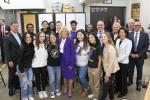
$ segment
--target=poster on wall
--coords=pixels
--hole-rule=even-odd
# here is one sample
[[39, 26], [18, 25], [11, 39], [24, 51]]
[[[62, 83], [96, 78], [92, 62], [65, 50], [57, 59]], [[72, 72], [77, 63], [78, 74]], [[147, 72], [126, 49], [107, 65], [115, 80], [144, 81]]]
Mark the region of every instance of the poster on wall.
[[55, 18], [57, 23], [57, 21], [61, 21], [62, 25], [65, 26], [66, 25], [65, 14], [66, 13], [59, 13], [57, 14], [57, 12], [55, 16], [57, 16]]
[[73, 20], [75, 20], [75, 13], [67, 13], [66, 16], [66, 26], [70, 31], [71, 29], [70, 21], [71, 22]]
[[34, 14], [24, 14], [23, 17], [23, 23], [24, 29], [23, 27], [23, 32], [27, 32], [26, 27], [26, 26], [28, 23], [32, 23], [34, 26], [34, 33], [36, 33], [36, 15]]
[[83, 13], [77, 13], [75, 17], [76, 20], [78, 24], [77, 27], [77, 29], [85, 29], [85, 14]]
[[38, 25], [39, 29], [39, 31], [42, 27], [42, 22], [46, 20], [48, 23], [52, 21], [53, 21], [53, 15], [51, 14], [38, 14], [38, 23], [39, 27]]

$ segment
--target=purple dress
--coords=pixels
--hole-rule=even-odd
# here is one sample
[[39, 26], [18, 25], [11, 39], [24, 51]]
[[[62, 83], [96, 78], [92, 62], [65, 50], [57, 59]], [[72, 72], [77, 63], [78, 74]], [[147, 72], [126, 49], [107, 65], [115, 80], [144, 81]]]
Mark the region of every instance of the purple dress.
[[[68, 37], [65, 42], [64, 47], [64, 52], [62, 53], [60, 58], [62, 59], [60, 59], [61, 65], [61, 72], [63, 77], [67, 79], [75, 79], [75, 60], [76, 56], [74, 55], [76, 55], [75, 51], [75, 47], [74, 40]], [[71, 68], [73, 69], [69, 69], [68, 65], [69, 66], [73, 67]], [[61, 39], [59, 42], [59, 47], [61, 43]]]
[[76, 32], [71, 32], [71, 37], [72, 39], [76, 39]]

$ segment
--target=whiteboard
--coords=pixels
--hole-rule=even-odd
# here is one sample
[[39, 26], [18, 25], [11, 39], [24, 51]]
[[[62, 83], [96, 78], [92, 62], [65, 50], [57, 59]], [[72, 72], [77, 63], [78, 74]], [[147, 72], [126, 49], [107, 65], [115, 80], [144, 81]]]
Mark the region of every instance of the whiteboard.
[[77, 24], [77, 29], [85, 29], [85, 14], [83, 13], [76, 13], [75, 20], [77, 21], [78, 25]]
[[66, 26], [70, 31], [71, 29], [70, 21], [71, 22], [73, 20], [75, 20], [75, 13], [71, 14], [73, 13], [69, 14], [66, 14]]
[[56, 17], [56, 22], [59, 21], [61, 21], [63, 26], [65, 26], [66, 25], [65, 20], [66, 22], [65, 17], [65, 13], [61, 13], [54, 15], [56, 16], [55, 19]]
[[39, 24], [38, 22], [39, 27], [39, 31], [42, 27], [42, 24], [41, 26], [42, 21], [46, 20], [47, 22], [48, 20], [48, 23], [52, 21], [53, 21], [53, 17], [52, 14], [38, 14], [38, 20]]

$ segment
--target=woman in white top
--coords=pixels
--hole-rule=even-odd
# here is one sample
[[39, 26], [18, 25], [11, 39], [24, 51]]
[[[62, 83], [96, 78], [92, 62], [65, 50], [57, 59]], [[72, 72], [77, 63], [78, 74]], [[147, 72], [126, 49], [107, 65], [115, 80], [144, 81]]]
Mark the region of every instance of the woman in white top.
[[46, 37], [45, 33], [41, 32], [40, 32], [36, 34], [35, 49], [34, 47], [35, 52], [34, 57], [32, 61], [32, 64], [33, 72], [35, 76], [35, 80], [39, 96], [39, 98], [47, 98], [48, 96], [45, 90], [47, 77], [47, 60], [48, 56], [46, 42]]
[[127, 32], [124, 28], [120, 28], [118, 32], [119, 32], [119, 37], [121, 38], [117, 39], [116, 44], [117, 51], [118, 55], [118, 60], [120, 69], [116, 74], [116, 81], [117, 79], [116, 84], [117, 88], [120, 93], [119, 93], [118, 97], [121, 98], [121, 97], [126, 95], [127, 93], [127, 73], [128, 69], [129, 57], [131, 51], [132, 45], [132, 44], [131, 40], [130, 40], [126, 38], [127, 36]]
[[81, 95], [83, 96], [87, 96], [88, 92], [88, 88], [89, 88], [88, 82], [86, 77], [88, 72], [88, 67], [87, 67], [89, 55], [90, 48], [88, 44], [88, 40], [85, 32], [83, 29], [79, 29], [77, 32], [76, 41], [75, 40], [76, 50], [76, 61], [77, 71], [79, 75], [79, 80], [80, 78], [81, 84], [82, 86], [84, 91], [83, 91]]

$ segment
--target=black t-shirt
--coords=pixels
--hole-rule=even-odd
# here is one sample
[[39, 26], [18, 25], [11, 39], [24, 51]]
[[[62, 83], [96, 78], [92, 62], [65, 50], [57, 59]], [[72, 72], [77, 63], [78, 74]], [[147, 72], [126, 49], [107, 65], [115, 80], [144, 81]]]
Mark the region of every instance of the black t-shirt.
[[59, 49], [57, 45], [49, 45], [48, 48], [48, 65], [51, 66], [55, 67], [56, 66], [60, 66], [60, 54]]
[[88, 66], [91, 68], [98, 68], [99, 56], [102, 56], [102, 51], [103, 53], [102, 48], [100, 44], [96, 46], [92, 45], [90, 49], [89, 57], [88, 62]]

